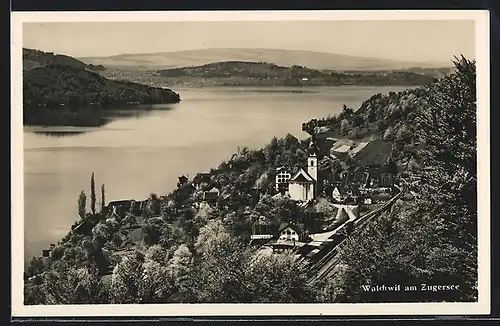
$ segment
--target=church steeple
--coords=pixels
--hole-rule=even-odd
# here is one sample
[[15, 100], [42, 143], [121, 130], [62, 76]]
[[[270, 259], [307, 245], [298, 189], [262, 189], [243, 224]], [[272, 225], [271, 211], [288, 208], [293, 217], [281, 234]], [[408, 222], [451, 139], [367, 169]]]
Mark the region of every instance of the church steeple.
[[310, 176], [316, 181], [318, 181], [318, 161], [317, 157], [315, 153], [310, 153], [308, 158], [307, 171]]

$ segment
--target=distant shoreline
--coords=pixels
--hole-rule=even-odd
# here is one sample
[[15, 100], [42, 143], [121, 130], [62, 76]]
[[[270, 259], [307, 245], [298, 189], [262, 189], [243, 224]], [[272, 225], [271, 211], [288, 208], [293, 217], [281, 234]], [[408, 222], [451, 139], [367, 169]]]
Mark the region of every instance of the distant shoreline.
[[360, 85], [347, 84], [341, 85], [312, 84], [302, 85], [285, 85], [279, 84], [269, 85], [259, 84], [255, 85], [251, 84], [214, 84], [216, 85], [208, 84], [200, 84], [196, 85], [181, 83], [177, 83], [175, 84], [168, 84], [163, 87], [176, 87], [181, 86], [185, 88], [207, 88], [211, 87], [216, 88], [220, 88], [224, 87], [231, 88], [237, 88], [242, 87], [249, 88], [253, 87], [258, 88], [270, 88], [274, 87], [278, 88], [287, 88], [287, 87], [300, 89], [301, 88], [306, 88], [329, 87], [333, 88], [338, 87], [350, 87], [354, 88], [369, 87], [385, 88], [398, 87], [418, 87], [424, 84], [398, 84], [376, 85], [372, 84]]

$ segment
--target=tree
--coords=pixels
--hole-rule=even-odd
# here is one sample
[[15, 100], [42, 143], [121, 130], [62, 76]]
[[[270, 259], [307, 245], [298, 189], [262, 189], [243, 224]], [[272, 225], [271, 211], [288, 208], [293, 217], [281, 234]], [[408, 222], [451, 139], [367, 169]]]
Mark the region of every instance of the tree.
[[91, 195], [91, 208], [92, 214], [95, 214], [97, 212], [95, 211], [96, 199], [95, 184], [94, 171], [91, 176], [90, 186], [91, 192], [90, 197]]
[[154, 225], [147, 223], [143, 225], [141, 229], [142, 233], [142, 239], [145, 245], [149, 246], [157, 244], [160, 238], [160, 230]]
[[32, 259], [31, 259], [27, 269], [27, 275], [30, 277], [40, 274], [45, 270], [45, 265], [43, 262], [43, 261], [42, 257], [32, 257]]
[[[366, 229], [352, 235], [341, 253], [341, 263], [346, 266], [344, 273], [335, 281], [343, 296], [337, 300], [350, 302], [431, 301], [477, 301], [477, 267], [476, 134], [475, 118], [476, 114], [475, 63], [463, 58], [455, 60], [456, 72], [442, 79], [439, 83], [429, 86], [423, 95], [427, 104], [418, 109], [415, 120], [418, 124], [416, 135], [421, 146], [419, 153], [423, 170], [417, 199], [414, 204], [396, 208], [390, 213], [373, 220]], [[406, 292], [390, 293], [363, 291], [361, 285], [374, 284], [405, 284], [460, 284], [460, 290], [436, 293], [430, 296], [426, 292], [412, 293]]]
[[78, 201], [78, 210], [79, 216], [83, 219], [85, 218], [86, 214], [86, 196], [83, 190], [82, 190], [79, 196]]
[[343, 135], [347, 134], [351, 127], [350, 123], [347, 119], [343, 119], [341, 122], [340, 129], [340, 133]]
[[105, 206], [106, 206], [105, 201], [105, 186], [103, 183], [101, 186], [101, 212], [104, 212]]
[[394, 136], [394, 128], [391, 126], [389, 126], [386, 130], [383, 136], [383, 139], [386, 140], [392, 140]]
[[92, 303], [96, 304], [109, 302], [107, 287], [102, 281], [95, 266], [80, 266], [76, 268], [62, 262], [57, 268], [53, 268], [44, 275], [43, 282], [43, 287], [45, 294], [47, 304], [87, 304]]
[[194, 301], [193, 292], [195, 292], [192, 287], [194, 279], [193, 276], [193, 256], [187, 245], [181, 244], [175, 251], [172, 257], [168, 263], [167, 270], [171, 279], [173, 280], [175, 288], [177, 292], [175, 301], [185, 302]]
[[242, 289], [246, 292], [242, 295], [243, 302], [269, 303], [297, 303], [314, 302], [316, 297], [316, 284], [309, 284], [307, 269], [304, 263], [297, 261], [293, 252], [287, 252], [277, 255], [268, 255], [256, 252], [246, 256], [244, 277], [245, 287]]
[[111, 294], [113, 303], [123, 304], [168, 302], [172, 293], [173, 279], [170, 278], [165, 266], [159, 262], [155, 260], [154, 255], [141, 253], [142, 252], [136, 251], [130, 255], [125, 257], [118, 263], [113, 271], [111, 285]]
[[124, 257], [119, 264], [117, 264], [113, 271], [111, 286], [111, 294], [114, 303], [122, 304], [129, 303], [138, 303], [142, 301], [140, 296], [140, 287], [142, 282], [144, 255], [136, 250], [131, 256]]
[[422, 192], [433, 196], [421, 196], [418, 203], [427, 209], [426, 214], [433, 217], [432, 223], [439, 232], [442, 241], [441, 248], [447, 248], [448, 253], [464, 265], [455, 275], [468, 283], [458, 297], [463, 300], [477, 298], [477, 291], [475, 287], [477, 280], [477, 157], [476, 130], [476, 68], [475, 61], [470, 61], [462, 56], [454, 61], [456, 71], [438, 83], [431, 85], [431, 91], [425, 97], [427, 109], [418, 110], [416, 120], [419, 125], [417, 136], [425, 148], [420, 154], [422, 158], [422, 164], [428, 168], [422, 179]]

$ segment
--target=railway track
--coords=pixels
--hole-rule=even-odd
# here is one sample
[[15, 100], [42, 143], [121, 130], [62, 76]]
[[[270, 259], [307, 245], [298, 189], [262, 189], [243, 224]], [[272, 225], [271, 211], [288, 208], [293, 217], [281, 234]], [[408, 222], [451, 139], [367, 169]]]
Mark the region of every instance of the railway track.
[[320, 280], [329, 275], [337, 265], [339, 260], [338, 253], [339, 248], [344, 244], [350, 234], [357, 231], [361, 229], [361, 227], [365, 225], [374, 218], [378, 216], [383, 212], [391, 208], [395, 201], [401, 198], [407, 190], [407, 184], [405, 180], [401, 179], [403, 185], [400, 189], [398, 186], [399, 192], [382, 206], [376, 210], [373, 211], [362, 216], [353, 222], [351, 233], [349, 234], [345, 234], [345, 237], [336, 245], [323, 257], [309, 268], [312, 275], [310, 282]]

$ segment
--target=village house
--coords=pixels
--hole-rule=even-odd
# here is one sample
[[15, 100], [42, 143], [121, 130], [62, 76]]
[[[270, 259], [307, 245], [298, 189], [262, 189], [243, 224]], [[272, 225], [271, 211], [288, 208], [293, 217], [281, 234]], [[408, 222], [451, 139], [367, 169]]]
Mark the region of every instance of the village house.
[[207, 185], [211, 183], [211, 177], [209, 173], [198, 173], [194, 178], [192, 183], [196, 190], [201, 190], [204, 185]]
[[358, 187], [354, 185], [349, 185], [345, 186], [343, 185], [337, 185], [332, 192], [332, 198], [338, 203], [351, 203], [355, 204], [359, 203], [361, 199], [361, 195], [360, 191]]
[[288, 184], [291, 178], [292, 177], [290, 173], [286, 168], [287, 167], [280, 167], [276, 169], [276, 178], [275, 176], [276, 190], [279, 192], [285, 192], [289, 191]]
[[339, 183], [345, 186], [349, 186], [353, 185], [362, 188], [367, 187], [370, 176], [370, 174], [369, 173], [360, 169], [356, 170], [358, 171], [350, 172], [343, 171], [340, 176], [342, 181]]
[[179, 182], [178, 180], [177, 187], [179, 188], [186, 184], [189, 180], [189, 178], [187, 176], [183, 175], [179, 177], [178, 178]]
[[273, 252], [279, 253], [287, 250], [291, 250], [299, 248], [305, 244], [304, 240], [306, 240], [306, 234], [301, 226], [293, 223], [281, 223], [278, 232], [278, 236], [277, 240], [268, 245], [273, 249]]
[[134, 215], [139, 216], [143, 214], [144, 209], [147, 204], [147, 201], [141, 201], [131, 200], [131, 202], [129, 212]]
[[344, 140], [341, 142], [334, 143], [330, 150], [330, 157], [334, 159], [338, 159], [342, 160], [346, 159], [349, 155], [349, 153], [354, 143], [351, 141], [348, 141]]
[[42, 261], [45, 265], [46, 264], [48, 263], [51, 256], [51, 254], [52, 250], [50, 249], [43, 249], [42, 252]]
[[361, 142], [357, 144], [349, 151], [349, 155], [351, 158], [355, 158], [357, 154], [363, 150], [369, 143], [370, 142]]
[[220, 190], [216, 187], [214, 187], [207, 191], [204, 191], [203, 194], [203, 200], [210, 204], [216, 204], [220, 194]]
[[303, 233], [303, 232], [300, 227], [291, 223], [283, 223], [280, 225], [279, 232], [279, 237], [277, 242], [298, 242], [301, 237]]
[[107, 208], [108, 211], [121, 217], [124, 217], [130, 210], [132, 204], [132, 200], [120, 200], [116, 201], [112, 201], [108, 203]]

